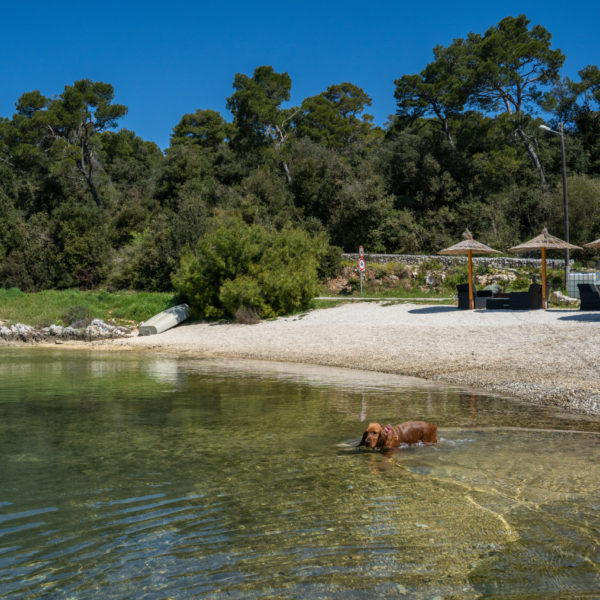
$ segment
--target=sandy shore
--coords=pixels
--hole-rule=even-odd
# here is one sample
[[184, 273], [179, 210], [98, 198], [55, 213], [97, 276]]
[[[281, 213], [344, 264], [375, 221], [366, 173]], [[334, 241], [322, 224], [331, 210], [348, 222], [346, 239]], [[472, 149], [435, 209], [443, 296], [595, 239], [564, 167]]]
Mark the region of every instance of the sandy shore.
[[252, 325], [198, 323], [179, 326], [160, 335], [137, 337], [101, 343], [101, 347], [141, 349], [195, 356], [230, 357], [305, 363], [352, 368], [414, 376], [430, 380], [470, 386], [520, 397], [534, 403], [556, 405], [583, 412], [600, 414], [600, 312], [588, 312], [557, 310], [541, 311], [459, 311], [454, 307], [405, 304], [357, 303]]

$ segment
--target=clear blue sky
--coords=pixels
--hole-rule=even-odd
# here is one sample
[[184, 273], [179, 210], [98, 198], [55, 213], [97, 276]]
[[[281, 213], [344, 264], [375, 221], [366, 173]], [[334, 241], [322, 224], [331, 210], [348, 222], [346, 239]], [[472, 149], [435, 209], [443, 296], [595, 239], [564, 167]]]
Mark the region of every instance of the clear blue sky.
[[599, 45], [600, 1], [571, 5], [566, 2], [499, 2], [397, 1], [307, 0], [303, 2], [211, 1], [148, 0], [144, 2], [76, 2], [33, 0], [25, 4], [1, 2], [3, 24], [0, 97], [0, 116], [11, 117], [15, 102], [22, 93], [38, 89], [46, 96], [58, 95], [65, 86], [83, 78], [111, 83], [115, 89], [115, 102], [125, 104], [129, 110], [121, 125], [165, 149], [173, 128], [184, 114], [209, 107], [230, 119], [225, 100], [231, 95], [234, 74], [240, 72], [251, 75], [258, 65], [272, 65], [277, 72], [287, 71], [292, 79], [292, 106], [332, 85], [347, 81], [362, 87], [374, 100], [369, 112], [375, 116], [375, 122], [382, 125], [395, 110], [394, 80], [402, 75], [419, 72], [432, 58], [432, 48], [473, 32], [481, 33], [508, 15], [526, 14], [533, 24], [540, 24], [551, 32], [553, 48], [560, 48], [567, 57], [562, 73], [576, 79], [578, 70], [589, 64], [600, 64]]

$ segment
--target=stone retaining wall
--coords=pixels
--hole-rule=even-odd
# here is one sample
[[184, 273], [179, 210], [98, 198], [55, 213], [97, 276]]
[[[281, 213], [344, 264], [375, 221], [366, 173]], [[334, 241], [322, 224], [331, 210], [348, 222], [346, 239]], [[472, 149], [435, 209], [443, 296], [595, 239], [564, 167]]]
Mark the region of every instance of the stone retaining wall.
[[[382, 264], [393, 262], [409, 265], [419, 265], [431, 261], [436, 261], [445, 266], [466, 263], [466, 256], [428, 255], [406, 255], [384, 254], [369, 254], [365, 253], [365, 261], [368, 268], [369, 262], [373, 263]], [[485, 256], [473, 256], [473, 264], [500, 269], [529, 267], [536, 268], [540, 268], [541, 264], [541, 259], [509, 257]], [[564, 259], [547, 259], [547, 268], [560, 269], [564, 268]], [[344, 260], [353, 261], [358, 261], [359, 256], [358, 253], [344, 253], [342, 256]]]

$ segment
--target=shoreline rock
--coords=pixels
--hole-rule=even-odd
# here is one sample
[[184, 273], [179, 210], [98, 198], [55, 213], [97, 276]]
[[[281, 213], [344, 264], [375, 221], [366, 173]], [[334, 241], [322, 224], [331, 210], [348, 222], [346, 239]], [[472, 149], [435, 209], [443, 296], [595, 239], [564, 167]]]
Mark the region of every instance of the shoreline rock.
[[100, 319], [94, 319], [90, 324], [84, 327], [77, 328], [69, 326], [52, 325], [38, 329], [21, 323], [17, 323], [10, 326], [0, 325], [0, 342], [9, 343], [19, 342], [24, 343], [40, 343], [52, 341], [91, 341], [111, 339], [120, 339], [133, 336], [136, 330], [131, 328], [109, 324]]

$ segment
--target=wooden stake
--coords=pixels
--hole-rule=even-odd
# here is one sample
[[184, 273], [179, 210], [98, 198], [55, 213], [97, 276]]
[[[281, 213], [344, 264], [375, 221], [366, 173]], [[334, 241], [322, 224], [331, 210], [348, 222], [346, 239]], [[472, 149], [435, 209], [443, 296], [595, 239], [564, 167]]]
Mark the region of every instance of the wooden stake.
[[542, 301], [544, 310], [548, 309], [547, 308], [546, 289], [546, 248], [542, 246], [541, 250], [542, 254]]
[[474, 308], [473, 285], [473, 280], [472, 257], [472, 251], [468, 249], [468, 271], [469, 293], [469, 307], [472, 311]]

